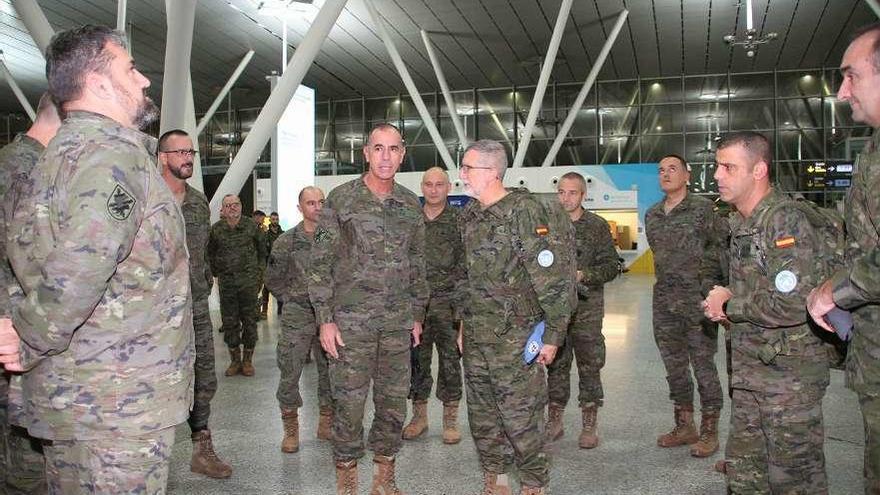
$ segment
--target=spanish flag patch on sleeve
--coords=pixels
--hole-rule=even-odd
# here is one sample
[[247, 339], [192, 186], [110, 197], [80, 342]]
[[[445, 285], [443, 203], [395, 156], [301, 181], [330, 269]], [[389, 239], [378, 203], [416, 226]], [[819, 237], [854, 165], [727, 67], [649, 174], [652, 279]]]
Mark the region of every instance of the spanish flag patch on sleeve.
[[785, 237], [779, 238], [775, 240], [775, 246], [778, 248], [789, 248], [795, 245], [795, 237], [791, 236], [787, 236]]
[[535, 231], [537, 235], [541, 236], [545, 236], [549, 234], [549, 228], [545, 225], [540, 225], [536, 227]]

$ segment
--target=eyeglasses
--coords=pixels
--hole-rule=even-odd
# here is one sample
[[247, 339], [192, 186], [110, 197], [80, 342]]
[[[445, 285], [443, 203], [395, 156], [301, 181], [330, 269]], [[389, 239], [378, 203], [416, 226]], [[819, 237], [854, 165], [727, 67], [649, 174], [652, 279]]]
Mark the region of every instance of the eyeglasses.
[[177, 154], [182, 157], [189, 157], [193, 156], [197, 151], [193, 149], [178, 149], [176, 150], [159, 151], [161, 153], [172, 154]]
[[228, 207], [240, 207], [242, 203], [238, 202], [234, 202], [236, 203], [226, 203], [221, 206], [225, 208]]
[[465, 171], [469, 172], [473, 170], [490, 170], [495, 168], [493, 167], [488, 167], [474, 166], [466, 164], [462, 164], [460, 168]]

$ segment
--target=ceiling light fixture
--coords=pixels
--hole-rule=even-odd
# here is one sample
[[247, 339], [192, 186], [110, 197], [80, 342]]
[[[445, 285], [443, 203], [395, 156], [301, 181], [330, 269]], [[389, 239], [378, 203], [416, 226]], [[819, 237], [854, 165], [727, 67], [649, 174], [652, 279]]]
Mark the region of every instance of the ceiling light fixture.
[[[724, 35], [723, 40], [728, 44], [734, 46], [742, 46], [746, 51], [747, 57], [754, 57], [759, 46], [773, 41], [778, 37], [777, 33], [772, 32], [759, 36], [757, 32], [754, 28], [752, 5], [752, 0], [745, 0], [746, 10], [746, 29], [744, 38], [739, 38], [734, 34]], [[741, 1], [738, 5], [743, 5]]]

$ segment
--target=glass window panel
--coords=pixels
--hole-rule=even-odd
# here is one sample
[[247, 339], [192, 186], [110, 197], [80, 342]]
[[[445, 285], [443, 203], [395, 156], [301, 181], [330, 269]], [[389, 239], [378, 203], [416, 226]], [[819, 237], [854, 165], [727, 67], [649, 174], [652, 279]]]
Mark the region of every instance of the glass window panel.
[[848, 102], [840, 101], [831, 96], [825, 98], [826, 110], [824, 114], [825, 124], [826, 127], [860, 127], [863, 125], [855, 122], [852, 117], [852, 109]]
[[317, 102], [315, 105], [315, 117], [316, 123], [326, 124], [328, 120], [328, 114], [330, 105], [329, 102], [323, 101], [325, 102]]
[[427, 144], [433, 145], [433, 141], [427, 128], [419, 117], [408, 117], [404, 119], [402, 133], [408, 147], [409, 146]]
[[[517, 87], [516, 92], [516, 105], [517, 111], [522, 111], [527, 115], [531, 105], [535, 91], [535, 87], [527, 87], [523, 88]], [[554, 89], [552, 84], [548, 84], [543, 99], [541, 110], [544, 111], [554, 108]]]
[[634, 134], [638, 132], [638, 107], [621, 107], [617, 108], [600, 108], [599, 114], [600, 133], [605, 136]]
[[386, 97], [388, 98], [366, 99], [366, 117], [369, 121], [380, 122], [395, 122], [399, 120], [400, 116], [400, 105], [399, 100], [395, 97]]
[[655, 79], [643, 79], [641, 83], [641, 100], [643, 104], [648, 104], [674, 102], [680, 102], [682, 99], [682, 82], [681, 78], [657, 78]]
[[635, 79], [628, 81], [621, 81], [599, 82], [599, 107], [626, 106], [638, 103], [638, 83]]
[[315, 144], [316, 152], [319, 150], [323, 150], [331, 148], [332, 138], [331, 132], [332, 126], [316, 123], [315, 130]]
[[822, 94], [822, 80], [820, 71], [798, 71], [794, 72], [777, 72], [777, 85], [778, 97], [818, 96]]
[[781, 130], [778, 134], [779, 143], [777, 143], [777, 160], [783, 161], [790, 160], [822, 159], [824, 155], [823, 148], [823, 135], [821, 130], [812, 130], [805, 129], [793, 131]]
[[730, 130], [763, 130], [772, 129], [774, 125], [773, 119], [774, 103], [771, 99], [762, 101], [749, 101], [731, 102], [730, 109]]
[[[577, 115], [568, 134], [569, 137], [582, 137], [580, 136], [595, 137], [597, 134], [597, 119], [595, 109], [582, 109]], [[560, 126], [564, 120], [564, 116], [560, 120]]]
[[334, 126], [335, 130], [335, 143], [328, 143], [326, 147], [334, 147], [339, 148], [348, 147], [352, 141], [356, 148], [363, 146], [364, 142], [363, 128], [360, 124], [352, 123], [348, 123], [346, 124], [338, 124]]
[[685, 99], [688, 101], [703, 101], [707, 102], [720, 101], [726, 101], [728, 96], [728, 86], [727, 75], [710, 75], [706, 76], [701, 76], [685, 77]]
[[533, 139], [530, 143], [523, 162], [523, 166], [528, 167], [534, 167], [541, 166], [544, 160], [547, 155], [552, 144], [552, 140]]
[[777, 187], [784, 191], [802, 191], [808, 189], [807, 181], [809, 180], [806, 174], [799, 172], [802, 163], [795, 161], [778, 161], [774, 163], [771, 173], [771, 179]]
[[727, 131], [728, 125], [728, 104], [725, 100], [724, 102], [690, 103], [686, 104], [685, 109], [686, 115], [685, 122], [686, 130], [691, 131], [714, 132], [718, 133]]
[[831, 129], [825, 128], [826, 147], [829, 158], [849, 160], [855, 160], [856, 156], [864, 147], [870, 139], [871, 133], [870, 129], [866, 127], [858, 128], [839, 128]]
[[506, 88], [504, 89], [490, 89], [478, 91], [478, 106], [481, 113], [485, 112], [490, 113], [494, 112], [505, 113], [509, 113], [513, 112], [513, 92], [512, 88]]
[[[420, 115], [415, 104], [409, 96], [402, 96], [400, 99], [400, 112], [403, 118], [420, 117]], [[434, 94], [422, 94], [421, 96], [424, 103], [428, 110], [429, 113], [433, 118], [436, 114]]]
[[714, 163], [715, 157], [715, 152], [717, 145], [717, 134], [713, 133], [690, 133], [685, 135], [685, 157], [691, 165], [699, 163]]
[[636, 163], [639, 161], [638, 152], [638, 141], [637, 136], [621, 136], [617, 137], [607, 137], [600, 140], [599, 147], [599, 164], [605, 164], [628, 163]]
[[746, 74], [732, 74], [730, 77], [730, 100], [770, 98], [774, 98], [774, 80], [773, 73]]
[[[556, 106], [558, 110], [558, 115], [564, 119], [567, 115], [575, 101], [582, 87], [582, 82], [575, 84], [558, 84], [556, 92]], [[582, 111], [596, 108], [596, 86], [595, 83], [585, 98], [580, 111]]]
[[[453, 122], [449, 116], [441, 116], [437, 122], [438, 129], [444, 142], [448, 144], [456, 144], [459, 140], [458, 135]], [[464, 127], [465, 136], [472, 138], [472, 116], [458, 116], [460, 122]]]
[[783, 99], [777, 100], [777, 126], [784, 129], [797, 128], [820, 128], [822, 125], [822, 106], [821, 98], [797, 98], [795, 99]]
[[827, 95], [836, 95], [842, 81], [842, 76], [838, 69], [829, 69], [824, 71], [823, 72], [823, 83], [822, 94]]
[[680, 134], [675, 135], [655, 136], [640, 136], [641, 158], [641, 162], [646, 163], [658, 162], [662, 157], [671, 153], [681, 154], [684, 142], [684, 136]]
[[683, 110], [681, 104], [672, 104], [670, 105], [645, 105], [641, 107], [642, 115], [642, 134], [654, 134], [676, 132], [681, 132], [683, 128]]
[[588, 165], [595, 164], [597, 160], [598, 144], [597, 138], [593, 137], [578, 137], [574, 138], [567, 138], [564, 142], [557, 155], [556, 160], [556, 165], [560, 166], [567, 165]]
[[492, 113], [488, 114], [478, 114], [478, 133], [480, 139], [492, 139], [498, 141], [507, 141], [512, 140], [513, 132], [513, 114], [497, 114]]
[[336, 122], [344, 122], [361, 121], [363, 118], [362, 111], [363, 105], [363, 101], [359, 99], [355, 100], [345, 100], [332, 102], [333, 110], [333, 115]]
[[715, 165], [713, 161], [706, 163], [689, 163], [691, 169], [689, 185], [689, 190], [696, 193], [717, 193], [717, 183], [714, 178]]
[[[451, 92], [454, 101], [459, 115], [472, 115], [473, 113], [474, 104], [473, 91], [471, 90], [464, 91], [455, 91]], [[440, 115], [449, 115], [449, 113], [446, 101], [442, 94], [438, 94], [438, 101], [440, 105]]]
[[404, 172], [413, 171], [423, 171], [437, 164], [438, 157], [435, 155], [435, 146], [408, 146], [404, 161], [401, 165], [400, 171]]

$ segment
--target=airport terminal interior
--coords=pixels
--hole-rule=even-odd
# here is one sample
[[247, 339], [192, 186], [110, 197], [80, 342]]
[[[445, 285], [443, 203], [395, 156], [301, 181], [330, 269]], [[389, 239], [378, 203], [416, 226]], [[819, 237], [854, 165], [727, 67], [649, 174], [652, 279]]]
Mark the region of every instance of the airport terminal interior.
[[[706, 459], [691, 458], [686, 448], [661, 449], [654, 439], [673, 425], [664, 368], [652, 334], [652, 257], [644, 232], [644, 211], [663, 197], [657, 182], [657, 161], [672, 152], [687, 158], [691, 169], [690, 192], [718, 201], [714, 159], [717, 142], [725, 132], [748, 130], [763, 132], [773, 142], [772, 178], [777, 188], [838, 209], [851, 183], [855, 157], [871, 139], [872, 129], [853, 120], [849, 105], [836, 97], [841, 81], [839, 62], [854, 30], [878, 20], [880, 5], [871, 0], [348, 0], [336, 18], [326, 13], [333, 0], [0, 0], [0, 144], [6, 144], [31, 124], [28, 112], [46, 89], [45, 63], [27, 18], [37, 9], [55, 32], [88, 23], [118, 26], [126, 32], [134, 60], [152, 84], [147, 93], [160, 105], [171, 94], [187, 107], [186, 130], [198, 134], [197, 182], [210, 201], [216, 191], [238, 185], [245, 215], [256, 209], [280, 212], [285, 230], [299, 221], [293, 199], [301, 187], [314, 183], [326, 191], [364, 171], [364, 140], [374, 124], [388, 121], [399, 128], [407, 146], [398, 180], [417, 194], [421, 172], [438, 165], [448, 170], [453, 184], [451, 199], [464, 198], [457, 173], [465, 143], [488, 137], [505, 145], [512, 165], [505, 184], [524, 187], [551, 200], [561, 173], [575, 171], [588, 178], [586, 207], [606, 219], [626, 270], [606, 285], [604, 331], [608, 352], [602, 375], [606, 401], [599, 413], [600, 446], [590, 451], [577, 448], [581, 414], [574, 399], [565, 411], [565, 437], [551, 445], [551, 494], [724, 494], [724, 477], [712, 468], [722, 457], [730, 410], [726, 401], [719, 422], [723, 450]], [[332, 494], [335, 484], [331, 445], [314, 437], [318, 414], [315, 364], [308, 365], [302, 376], [301, 443], [299, 453], [281, 453], [282, 426], [275, 394], [279, 374], [274, 353], [280, 326], [273, 299], [268, 319], [260, 321], [254, 377], [222, 376], [229, 358], [220, 333], [214, 332], [219, 389], [212, 403], [211, 426], [216, 452], [236, 470], [229, 480], [212, 479], [189, 472], [191, 444], [187, 424], [179, 426], [167, 490], [174, 494]], [[462, 443], [450, 446], [440, 442], [442, 405], [431, 396], [428, 434], [405, 443], [397, 462], [398, 483], [406, 494], [452, 494], [476, 492], [483, 479], [461, 402]], [[857, 396], [845, 387], [843, 373], [835, 370], [824, 401], [825, 447], [830, 494], [862, 493], [863, 428]], [[168, 60], [189, 54], [189, 84], [169, 84]], [[721, 331], [716, 362], [727, 394], [726, 352]], [[287, 110], [272, 122], [265, 110], [270, 99]], [[360, 480], [370, 480], [372, 462], [360, 463]], [[221, 327], [216, 299], [211, 302], [214, 327]], [[572, 367], [573, 396], [577, 395], [577, 369]], [[156, 135], [165, 130], [158, 121], [148, 132]], [[314, 28], [329, 21], [328, 35]], [[266, 145], [248, 148], [249, 137]], [[192, 37], [184, 19], [192, 14]]]

